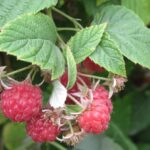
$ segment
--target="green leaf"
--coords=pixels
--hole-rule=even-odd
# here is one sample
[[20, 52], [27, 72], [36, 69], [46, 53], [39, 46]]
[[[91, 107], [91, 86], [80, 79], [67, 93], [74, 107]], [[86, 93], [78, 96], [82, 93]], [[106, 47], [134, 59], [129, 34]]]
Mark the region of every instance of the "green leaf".
[[69, 40], [68, 45], [70, 48], [74, 56], [76, 63], [80, 63], [82, 61], [93, 52], [94, 52], [94, 51], [101, 40], [102, 36], [106, 26], [106, 24], [102, 24], [100, 25], [96, 25], [83, 29], [77, 33]]
[[138, 148], [140, 149], [138, 150], [150, 150], [150, 144], [139, 144]]
[[90, 57], [95, 63], [103, 67], [107, 70], [113, 73], [118, 74], [124, 76], [126, 76], [125, 65], [122, 54], [121, 54], [119, 49], [116, 43], [110, 38], [109, 34], [105, 33], [104, 34], [100, 43], [97, 48], [92, 54]]
[[86, 13], [90, 16], [92, 15], [92, 16], [97, 12], [99, 8], [98, 5], [103, 4], [101, 3], [108, 1], [106, 0], [101, 0], [97, 2], [95, 1], [97, 0], [82, 0], [83, 3], [85, 8]]
[[78, 146], [77, 144], [73, 150], [123, 150], [120, 145], [119, 145], [110, 138], [106, 136], [102, 135], [86, 135], [88, 136], [84, 137], [84, 140], [79, 143]]
[[45, 1], [41, 0], [0, 0], [0, 27], [1, 27], [7, 23], [8, 22], [23, 14], [28, 13], [36, 13], [45, 8], [48, 8], [52, 6], [56, 5], [58, 0], [43, 0]]
[[52, 108], [57, 108], [64, 107], [65, 102], [67, 97], [67, 89], [63, 86], [59, 80], [54, 80], [52, 84], [53, 84], [53, 89], [49, 99], [49, 102], [50, 106], [54, 107]]
[[113, 108], [113, 112], [111, 118], [112, 121], [115, 122], [115, 123], [122, 131], [125, 135], [128, 135], [131, 125], [132, 108], [133, 98], [134, 100], [133, 94], [130, 94], [126, 95], [126, 96], [122, 98], [118, 98], [114, 101], [113, 106], [114, 110]]
[[150, 21], [150, 15], [149, 17], [150, 11], [150, 1], [148, 0], [121, 0], [121, 4], [132, 10], [141, 17], [141, 19], [146, 23], [144, 24], [148, 24]]
[[131, 123], [132, 121], [132, 125], [131, 129], [130, 134], [134, 135], [141, 131], [149, 126], [150, 126], [150, 118], [148, 114], [150, 114], [150, 94], [146, 94], [143, 90], [143, 92], [137, 92], [133, 97], [133, 109], [132, 118]]
[[65, 64], [63, 56], [58, 47], [53, 44], [56, 40], [56, 28], [51, 18], [45, 15], [41, 14], [34, 15], [28, 14], [30, 15], [24, 15], [13, 21], [9, 24], [7, 24], [0, 34], [0, 51], [6, 52], [17, 57], [17, 59], [33, 63], [31, 64], [39, 65], [42, 69], [50, 71], [52, 71], [52, 79], [55, 79], [62, 75], [64, 71], [65, 65], [63, 64]]
[[66, 105], [67, 110], [69, 113], [72, 112], [73, 112], [73, 113], [82, 111], [82, 108], [78, 105]]
[[110, 36], [119, 46], [121, 53], [129, 59], [135, 63], [138, 63], [145, 67], [150, 68], [150, 60], [149, 62], [150, 54], [150, 30], [147, 29], [144, 25], [144, 24], [139, 17], [134, 14], [133, 12], [126, 8], [121, 6], [114, 6], [113, 5], [109, 6], [103, 7], [99, 13], [95, 18], [93, 22], [93, 24], [98, 24], [102, 23], [107, 22], [107, 27], [106, 31], [110, 34]]
[[2, 124], [6, 122], [7, 118], [6, 119], [0, 111], [0, 124]]
[[90, 16], [95, 16], [96, 13], [100, 10], [102, 5], [105, 4], [120, 4], [120, 0], [80, 0], [82, 1], [85, 8], [86, 13]]
[[14, 150], [21, 146], [23, 143], [26, 137], [25, 127], [24, 124], [16, 123], [11, 123], [7, 124], [4, 128], [3, 133], [3, 139], [4, 143], [8, 150]]
[[[150, 143], [150, 133], [149, 135], [150, 131], [150, 126], [147, 128], [146, 128], [137, 134], [136, 133], [137, 139], [137, 140], [142, 142], [145, 143]], [[137, 137], [137, 135], [138, 135], [138, 136]]]
[[137, 148], [131, 141], [127, 136], [125, 136], [118, 126], [113, 122], [111, 122], [109, 128], [106, 132], [106, 134], [112, 138], [113, 138], [113, 140], [122, 146], [124, 150], [137, 150]]
[[76, 63], [73, 55], [69, 47], [67, 47], [66, 50], [66, 55], [68, 70], [68, 79], [67, 88], [70, 89], [74, 84], [76, 80], [77, 74]]

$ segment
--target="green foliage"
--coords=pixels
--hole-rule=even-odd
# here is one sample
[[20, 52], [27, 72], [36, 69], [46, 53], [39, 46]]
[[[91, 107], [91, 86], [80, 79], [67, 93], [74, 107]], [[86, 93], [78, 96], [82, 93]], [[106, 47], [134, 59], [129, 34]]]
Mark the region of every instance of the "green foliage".
[[46, 15], [40, 14], [33, 15], [29, 14], [30, 15], [24, 15], [13, 21], [5, 26], [0, 34], [0, 50], [12, 55], [17, 56], [17, 59], [26, 61], [36, 65], [40, 65], [41, 69], [52, 71], [52, 79], [55, 79], [59, 77], [64, 71], [64, 59], [59, 49], [54, 43], [56, 40], [56, 28], [53, 22], [52, 18], [47, 17]]
[[100, 11], [102, 3], [103, 4], [120, 4], [121, 3], [120, 0], [80, 0], [83, 2], [86, 12], [89, 16], [95, 16], [96, 13]]
[[[132, 125], [131, 129], [130, 134], [134, 134], [134, 135], [139, 132], [148, 127], [149, 125], [150, 127], [150, 119], [148, 114], [150, 113], [150, 94], [140, 92], [139, 94], [139, 92], [135, 94], [133, 98], [134, 98], [133, 103], [133, 108], [132, 121]], [[142, 118], [142, 122], [141, 120]]]
[[[0, 149], [13, 150], [46, 150], [50, 149], [67, 150], [67, 149], [80, 150], [150, 150], [150, 138], [149, 134], [150, 130], [150, 120], [149, 116], [150, 110], [150, 100], [149, 86], [150, 80], [149, 76], [150, 72], [146, 69], [146, 73], [142, 73], [143, 76], [136, 80], [135, 79], [139, 74], [134, 73], [133, 70], [144, 70], [139, 67], [136, 68], [134, 63], [150, 69], [150, 30], [144, 25], [150, 23], [150, 0], [76, 0], [68, 1], [62, 0], [58, 3], [58, 0], [0, 0], [0, 53], [0, 67], [7, 65], [10, 72], [29, 63], [39, 67], [38, 73], [42, 76], [36, 82], [40, 83], [44, 73], [47, 83], [42, 84], [44, 107], [49, 102], [54, 108], [63, 107], [67, 94], [67, 90], [73, 87], [77, 77], [77, 64], [81, 63], [81, 68], [84, 60], [89, 57], [97, 64], [105, 68], [105, 74], [114, 73], [126, 77], [128, 74], [129, 78], [128, 84], [124, 92], [113, 97], [113, 105], [114, 109], [112, 113], [112, 121], [107, 132], [105, 132], [101, 135], [90, 135], [85, 137], [79, 144], [72, 148], [57, 142], [49, 143], [34, 143], [31, 139], [26, 136], [24, 124], [11, 123], [0, 113]], [[66, 114], [81, 112], [82, 110], [79, 105], [67, 105]], [[68, 78], [67, 89], [60, 83], [59, 79], [66, 69], [68, 72]], [[21, 79], [25, 76], [24, 72], [14, 77]], [[50, 12], [55, 11], [67, 19], [65, 19], [55, 13]], [[54, 9], [57, 3], [58, 10]], [[68, 20], [76, 27], [71, 26]], [[10, 56], [4, 56], [5, 52]], [[80, 21], [74, 18], [80, 18]], [[1, 83], [0, 85], [0, 93], [1, 91]], [[64, 13], [65, 10], [68, 14]], [[34, 71], [32, 72], [33, 78]], [[139, 86], [141, 83], [143, 86]]]
[[95, 25], [84, 29], [80, 31], [73, 36], [68, 43], [68, 45], [72, 51], [73, 54], [75, 59], [76, 63], [80, 63], [82, 61], [93, 52], [94, 52], [94, 51], [101, 40], [102, 36], [106, 26], [106, 24], [101, 24], [103, 25]]
[[112, 121], [109, 127], [109, 129], [108, 129], [106, 134], [111, 137], [112, 137], [114, 141], [120, 144], [124, 150], [128, 149], [129, 150], [137, 150], [137, 148], [127, 136], [125, 135], [124, 134], [120, 128], [113, 122]]
[[18, 148], [21, 144], [23, 144], [24, 141], [26, 137], [25, 129], [23, 124], [18, 124], [11, 123], [7, 124], [4, 128], [3, 133], [3, 138], [5, 146], [9, 149], [7, 150], [14, 150]]
[[114, 140], [106, 136], [100, 135], [90, 135], [86, 137], [81, 143], [76, 146], [73, 150], [89, 150], [93, 149], [94, 150], [123, 150], [117, 143], [113, 141]]
[[149, 127], [144, 129], [144, 130], [141, 131], [137, 134], [135, 135], [139, 135], [137, 137], [138, 141], [140, 141], [142, 143], [149, 143], [150, 141], [150, 133], [149, 135], [150, 131], [150, 125]]
[[0, 27], [2, 27], [11, 20], [12, 20], [19, 16], [23, 14], [30, 13], [36, 13], [45, 8], [48, 8], [57, 4], [57, 0], [44, 0], [46, 1], [40, 0], [37, 1], [33, 0], [18, 0], [20, 1], [16, 0], [0, 0]]
[[132, 10], [141, 17], [141, 18], [145, 23], [146, 24], [150, 23], [150, 15], [149, 17], [150, 11], [150, 1], [148, 0], [121, 0], [121, 4]]
[[81, 107], [77, 105], [67, 105], [67, 110], [70, 114], [71, 113], [73, 112], [74, 113], [82, 111]]
[[140, 144], [139, 146], [139, 150], [149, 150], [150, 149], [150, 145], [146, 144]]
[[0, 124], [1, 124], [5, 123], [7, 119], [4, 117], [2, 113], [0, 113]]
[[94, 51], [90, 57], [96, 64], [98, 64], [103, 67], [107, 70], [114, 73], [124, 76], [126, 76], [125, 65], [123, 58], [117, 45], [110, 37], [109, 34], [105, 33], [104, 34], [102, 40], [99, 45], [98, 45], [96, 50]]
[[150, 55], [149, 51], [150, 35], [150, 29], [149, 31], [146, 27], [145, 28], [143, 23], [138, 16], [137, 16], [131, 11], [123, 7], [119, 6], [112, 6], [114, 5], [110, 6], [103, 7], [99, 13], [95, 18], [93, 22], [93, 24], [107, 23], [107, 27], [106, 31], [110, 34], [110, 36], [118, 45], [122, 54], [135, 63], [138, 63], [142, 65], [143, 66], [150, 68], [150, 60], [149, 62]]
[[77, 73], [76, 64], [74, 57], [69, 47], [67, 47], [65, 51], [66, 51], [66, 55], [68, 70], [68, 81], [67, 88], [70, 89], [74, 84], [76, 80]]
[[129, 132], [131, 127], [132, 110], [133, 96], [134, 98], [133, 94], [128, 94], [128, 95], [122, 98], [120, 98], [116, 99], [114, 103], [113, 104], [114, 109], [112, 115], [112, 121], [115, 122], [115, 123], [121, 130], [125, 135], [128, 135]]

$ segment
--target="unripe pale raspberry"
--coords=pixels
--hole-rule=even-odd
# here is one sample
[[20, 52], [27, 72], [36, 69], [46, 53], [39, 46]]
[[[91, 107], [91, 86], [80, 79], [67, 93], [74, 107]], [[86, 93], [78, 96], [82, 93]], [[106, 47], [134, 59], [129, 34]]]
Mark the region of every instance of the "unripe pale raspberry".
[[95, 64], [88, 56], [83, 62], [83, 66], [92, 73], [97, 72], [101, 73], [105, 71], [105, 69], [101, 67], [97, 64]]
[[36, 117], [34, 117], [29, 121], [27, 122], [26, 126], [27, 134], [32, 137], [32, 139], [36, 142], [48, 142], [55, 141], [57, 136], [59, 135], [60, 131], [58, 126], [53, 124], [51, 120], [49, 119], [45, 119], [43, 115], [43, 113], [39, 113]]
[[4, 115], [13, 121], [20, 122], [27, 121], [31, 119], [34, 115], [38, 114], [38, 113], [42, 106], [42, 98], [41, 89], [38, 87], [33, 85], [27, 81], [25, 81], [18, 83], [14, 83], [10, 89], [7, 89], [2, 92], [0, 96], [1, 98], [1, 108]]

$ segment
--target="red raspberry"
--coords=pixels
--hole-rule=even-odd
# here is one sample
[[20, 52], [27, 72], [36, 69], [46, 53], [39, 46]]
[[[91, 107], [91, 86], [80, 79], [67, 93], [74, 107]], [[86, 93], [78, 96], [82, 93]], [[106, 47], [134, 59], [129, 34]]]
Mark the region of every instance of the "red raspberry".
[[58, 126], [57, 125], [53, 125], [52, 121], [50, 120], [45, 119], [43, 115], [43, 113], [39, 113], [36, 117], [34, 117], [29, 121], [28, 121], [26, 125], [27, 133], [30, 137], [31, 136], [34, 141], [39, 142], [46, 142], [55, 141], [57, 136], [59, 135], [60, 131]]
[[84, 112], [83, 113], [78, 119], [78, 122], [80, 126], [85, 132], [90, 133], [99, 134], [106, 130], [108, 128], [108, 124], [110, 119], [110, 114], [107, 107], [104, 105], [103, 105], [100, 107], [101, 106], [97, 107], [94, 108], [93, 106], [91, 110], [88, 110]]
[[94, 92], [93, 90], [93, 94], [94, 104], [96, 100], [101, 101], [105, 101], [105, 102], [108, 107], [110, 112], [112, 112], [113, 107], [110, 99], [109, 98], [109, 92], [102, 86], [101, 86], [97, 87], [97, 88]]
[[87, 110], [84, 111], [78, 119], [78, 122], [80, 126], [85, 132], [89, 133], [93, 133], [97, 134], [101, 133], [107, 129], [110, 119], [110, 114], [112, 110], [112, 105], [111, 101], [108, 97], [108, 92], [104, 87], [100, 86], [93, 92], [93, 98], [94, 98], [92, 103], [88, 106]]
[[14, 121], [21, 122], [30, 120], [32, 117], [38, 113], [42, 106], [42, 97], [41, 90], [39, 87], [35, 86], [30, 83], [26, 81], [23, 82], [17, 83], [16, 83], [12, 85], [11, 89], [8, 89], [4, 90], [0, 96], [1, 98], [1, 108], [5, 116], [9, 118]]
[[97, 64], [95, 64], [88, 56], [83, 62], [83, 67], [84, 67], [92, 73], [97, 72], [101, 73], [105, 71], [105, 69], [101, 67]]
[[[76, 82], [72, 88], [68, 90], [68, 93], [72, 94], [70, 93], [75, 93], [79, 92], [79, 90], [77, 84], [77, 83], [82, 84], [80, 80], [78, 79], [77, 78]], [[60, 79], [61, 83], [65, 86], [67, 86], [68, 78], [68, 74], [66, 70], [65, 72], [61, 78]], [[88, 79], [90, 78], [85, 77], [81, 77], [79, 78], [83, 78], [82, 79], [87, 85], [88, 86], [92, 85], [91, 84], [90, 80]], [[67, 104], [73, 104], [73, 101], [69, 98], [67, 98], [66, 103]], [[79, 99], [78, 97], [77, 99]]]

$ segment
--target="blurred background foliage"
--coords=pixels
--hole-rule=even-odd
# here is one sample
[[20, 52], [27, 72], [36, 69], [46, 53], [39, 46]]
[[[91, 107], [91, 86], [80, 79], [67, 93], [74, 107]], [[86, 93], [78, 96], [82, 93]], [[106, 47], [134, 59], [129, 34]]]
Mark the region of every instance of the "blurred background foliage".
[[[136, 150], [150, 150], [150, 116], [149, 118], [150, 110], [150, 71], [138, 65], [133, 64], [128, 60], [126, 60], [126, 64], [128, 79], [128, 81], [124, 90], [118, 94], [113, 96], [112, 100], [113, 100], [114, 109], [112, 115], [112, 119], [108, 131], [101, 135], [91, 135], [87, 136], [80, 144], [73, 148], [65, 145], [61, 143], [34, 143], [25, 133], [24, 124], [13, 123], [6, 119], [0, 112], [0, 150], [64, 150], [68, 149], [79, 150]], [[57, 7], [61, 9], [72, 16], [76, 18], [81, 18], [81, 23], [87, 27], [90, 23], [92, 18], [96, 13], [103, 6], [102, 4], [106, 5], [113, 4], [118, 5], [122, 5], [134, 11], [138, 15], [139, 15], [146, 25], [149, 26], [150, 20], [150, 0], [59, 0]], [[14, 70], [22, 67], [27, 64], [23, 62], [18, 62], [14, 57], [10, 56], [0, 53], [0, 65], [6, 65], [8, 71]], [[53, 13], [54, 19], [57, 25], [57, 26], [62, 26], [71, 27], [72, 25], [62, 17], [57, 14]], [[43, 85], [44, 97], [44, 102], [45, 104], [51, 90], [51, 86]], [[71, 32], [63, 32], [61, 34], [67, 41], [69, 37], [75, 33]], [[15, 77], [20, 80], [25, 77], [25, 73]], [[35, 82], [40, 81], [40, 77], [37, 76]]]

